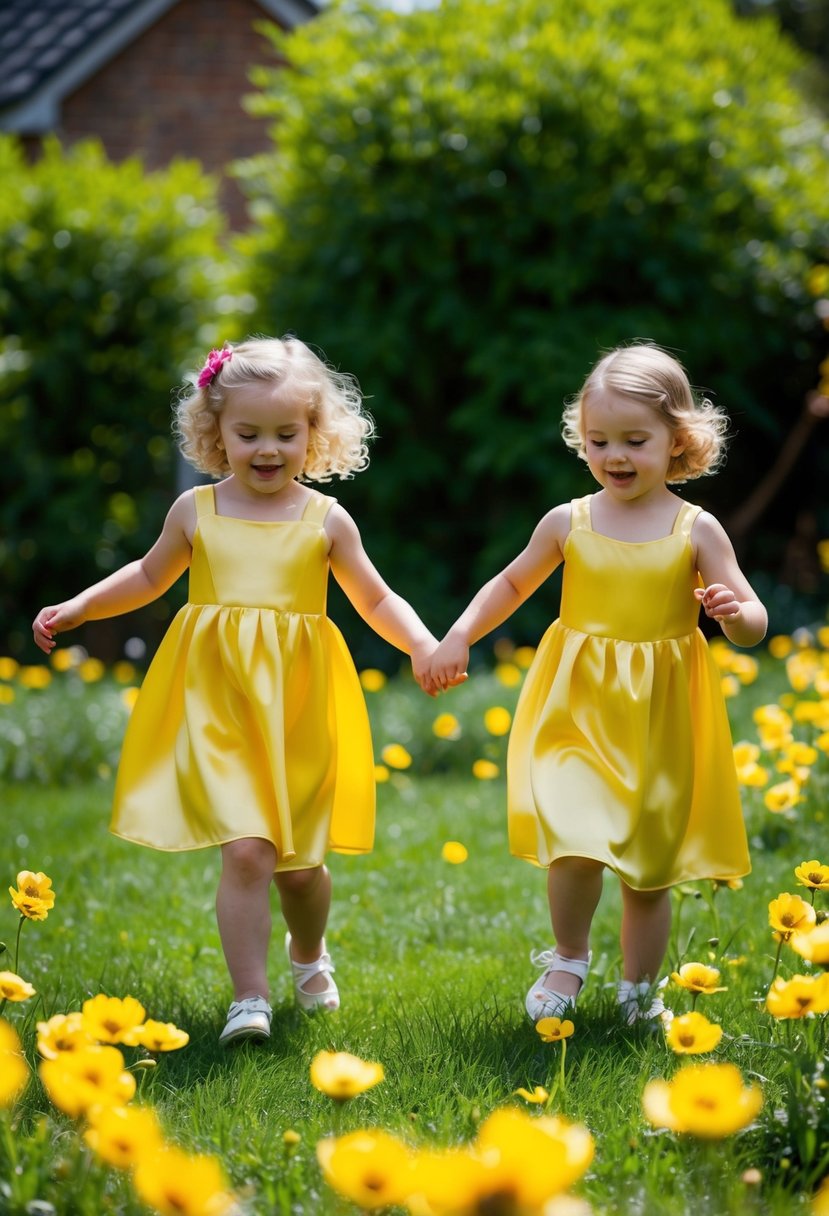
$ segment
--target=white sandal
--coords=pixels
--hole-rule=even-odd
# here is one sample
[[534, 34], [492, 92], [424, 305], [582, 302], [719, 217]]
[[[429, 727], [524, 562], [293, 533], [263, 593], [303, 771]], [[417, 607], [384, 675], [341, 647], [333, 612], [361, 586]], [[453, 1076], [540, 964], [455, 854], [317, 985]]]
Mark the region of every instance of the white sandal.
[[[285, 938], [285, 946], [288, 959], [291, 966], [296, 1000], [302, 1009], [309, 1012], [318, 1009], [330, 1011], [338, 1009], [340, 1004], [338, 989], [331, 975], [334, 969], [330, 956], [326, 951], [324, 937], [322, 943], [322, 952], [318, 959], [310, 963], [299, 963], [294, 960], [291, 953], [291, 935], [288, 931]], [[320, 991], [309, 992], [303, 987], [314, 975], [325, 975], [326, 987]]]
[[666, 1007], [661, 995], [670, 978], [666, 977], [655, 984], [648, 980], [637, 982], [622, 980], [617, 983], [617, 999], [624, 1021], [631, 1026], [641, 1021], [652, 1021], [659, 1019], [665, 1026], [669, 1025], [673, 1018], [673, 1011]]
[[[565, 958], [554, 949], [543, 951], [533, 951], [530, 956], [532, 964], [543, 969], [543, 974], [530, 989], [525, 1000], [525, 1008], [530, 1018], [535, 1022], [544, 1017], [561, 1017], [565, 1012], [574, 1008], [589, 971], [592, 955], [591, 951], [586, 959]], [[581, 987], [576, 995], [566, 995], [545, 986], [545, 982], [550, 972], [559, 971], [575, 975], [581, 980]]]

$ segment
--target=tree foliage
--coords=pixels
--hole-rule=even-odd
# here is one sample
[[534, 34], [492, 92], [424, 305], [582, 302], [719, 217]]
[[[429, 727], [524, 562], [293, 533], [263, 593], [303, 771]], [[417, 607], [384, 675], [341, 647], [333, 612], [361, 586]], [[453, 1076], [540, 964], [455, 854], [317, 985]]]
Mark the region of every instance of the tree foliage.
[[[249, 280], [261, 306], [255, 324], [265, 332], [295, 331], [359, 377], [370, 396], [380, 435], [371, 471], [342, 489], [385, 573], [441, 630], [470, 591], [526, 542], [535, 520], [555, 502], [590, 490], [590, 477], [559, 440], [560, 411], [602, 349], [645, 336], [678, 352], [696, 384], [715, 392], [739, 431], [725, 479], [688, 488], [696, 500], [734, 501], [766, 465], [814, 382], [824, 347], [806, 279], [829, 245], [827, 128], [790, 84], [802, 60], [769, 18], [741, 22], [725, 0], [701, 0], [677, 7], [673, 0], [446, 0], [438, 7], [401, 15], [367, 3], [342, 3], [289, 34], [269, 32], [284, 68], [261, 68], [253, 109], [273, 119], [274, 152], [244, 167], [257, 224], [244, 243]], [[527, 619], [534, 634], [550, 608], [543, 604]]]
[[110, 164], [95, 143], [78, 145], [66, 153], [53, 140], [35, 164], [27, 164], [15, 139], [0, 138], [0, 334], [0, 441], [11, 465], [0, 509], [1, 601], [6, 645], [15, 651], [30, 643], [28, 625], [41, 604], [66, 597], [149, 548], [163, 521], [175, 482], [174, 449], [170, 439], [171, 390], [193, 358], [213, 311], [222, 280], [216, 261], [221, 223], [212, 185], [195, 163], [174, 165], [168, 171], [146, 174], [139, 160]]

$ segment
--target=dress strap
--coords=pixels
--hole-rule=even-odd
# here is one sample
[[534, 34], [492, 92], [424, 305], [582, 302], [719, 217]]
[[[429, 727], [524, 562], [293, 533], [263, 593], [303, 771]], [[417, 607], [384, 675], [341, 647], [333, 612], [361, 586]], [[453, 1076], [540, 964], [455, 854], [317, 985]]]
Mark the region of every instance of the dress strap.
[[213, 484], [208, 484], [194, 487], [194, 500], [198, 519], [204, 516], [216, 514], [215, 497]]
[[329, 510], [338, 500], [332, 496], [325, 495], [316, 490], [312, 490], [301, 517], [303, 521], [314, 523], [322, 525]]
[[683, 502], [680, 507], [674, 522], [672, 534], [680, 535], [689, 539], [694, 522], [703, 509], [700, 506]]
[[588, 495], [571, 501], [570, 530], [583, 529], [588, 530], [592, 530], [592, 526], [590, 506], [592, 495]]

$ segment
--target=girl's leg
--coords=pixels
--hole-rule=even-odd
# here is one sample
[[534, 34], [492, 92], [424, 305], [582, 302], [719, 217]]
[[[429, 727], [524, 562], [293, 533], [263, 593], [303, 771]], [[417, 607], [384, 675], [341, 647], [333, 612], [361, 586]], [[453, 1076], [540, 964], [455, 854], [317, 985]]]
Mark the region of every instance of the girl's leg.
[[[324, 952], [323, 937], [328, 918], [331, 899], [331, 878], [326, 866], [322, 865], [314, 868], [278, 872], [273, 876], [279, 893], [283, 915], [291, 936], [290, 957], [296, 963], [306, 964], [316, 962]], [[330, 988], [330, 982], [323, 971], [303, 981], [302, 990], [309, 994], [325, 992]]]
[[[578, 857], [568, 857], [553, 862], [548, 869], [548, 896], [552, 925], [557, 951], [563, 958], [587, 960], [589, 952], [589, 935], [592, 922], [602, 891], [604, 864], [591, 859]], [[577, 996], [583, 982], [578, 976], [567, 972], [552, 970], [544, 978], [544, 986], [565, 996]]]
[[237, 1001], [256, 996], [268, 998], [267, 955], [271, 931], [270, 886], [276, 862], [276, 850], [269, 841], [259, 838], [244, 838], [221, 845], [222, 871], [216, 899], [216, 914], [223, 950]]
[[671, 916], [670, 892], [668, 888], [651, 891], [638, 891], [621, 882], [623, 913], [621, 931], [621, 945], [623, 957], [623, 979], [634, 982], [656, 981], [667, 950], [670, 932]]

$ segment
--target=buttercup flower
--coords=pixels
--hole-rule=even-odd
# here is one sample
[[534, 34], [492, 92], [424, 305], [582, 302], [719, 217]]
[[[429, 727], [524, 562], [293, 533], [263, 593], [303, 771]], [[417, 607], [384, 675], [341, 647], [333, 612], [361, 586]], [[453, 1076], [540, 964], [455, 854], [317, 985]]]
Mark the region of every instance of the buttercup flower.
[[45, 1022], [37, 1022], [37, 1045], [39, 1053], [46, 1059], [55, 1059], [60, 1053], [75, 1051], [93, 1044], [94, 1040], [87, 1030], [82, 1013], [75, 1011], [68, 1014], [57, 1014]]
[[674, 1018], [667, 1027], [665, 1037], [668, 1045], [676, 1054], [700, 1054], [712, 1051], [716, 1048], [722, 1037], [722, 1027], [709, 1021], [704, 1015], [696, 1012], [690, 1012]]
[[799, 896], [786, 893], [782, 893], [768, 904], [769, 923], [772, 928], [782, 935], [783, 940], [787, 940], [793, 932], [807, 929], [815, 924], [816, 916], [814, 908]]
[[453, 740], [459, 738], [462, 733], [460, 723], [454, 714], [448, 713], [442, 713], [436, 717], [432, 725], [432, 730], [436, 737], [446, 739]]
[[829, 891], [829, 867], [815, 859], [802, 862], [794, 871], [799, 885], [805, 886], [813, 890]]
[[98, 658], [87, 658], [77, 667], [77, 672], [81, 679], [86, 683], [94, 683], [100, 681], [106, 673], [105, 665]]
[[164, 1023], [150, 1019], [140, 1025], [127, 1031], [122, 1039], [124, 1043], [135, 1046], [140, 1046], [153, 1053], [166, 1052], [183, 1048], [190, 1040], [189, 1034], [172, 1023]]
[[508, 733], [512, 720], [510, 712], [501, 706], [493, 706], [486, 710], [484, 717], [484, 724], [487, 731], [494, 736], [502, 736]]
[[522, 1097], [528, 1102], [532, 1104], [543, 1104], [549, 1099], [549, 1093], [544, 1087], [537, 1085], [531, 1092], [525, 1088], [519, 1087], [514, 1093]]
[[468, 857], [468, 851], [462, 843], [455, 841], [447, 841], [442, 848], [441, 854], [443, 859], [452, 864], [460, 864], [466, 861]]
[[744, 1086], [739, 1069], [731, 1063], [707, 1063], [686, 1066], [669, 1082], [659, 1079], [649, 1082], [645, 1087], [642, 1100], [645, 1116], [652, 1125], [706, 1139], [721, 1139], [747, 1127], [762, 1107], [762, 1092], [758, 1086]]
[[383, 1064], [368, 1062], [348, 1053], [320, 1051], [312, 1060], [310, 1068], [311, 1082], [317, 1089], [338, 1101], [348, 1100], [381, 1082], [384, 1078]]
[[39, 1073], [52, 1103], [71, 1117], [85, 1115], [92, 1107], [124, 1105], [133, 1097], [136, 1085], [134, 1076], [125, 1070], [123, 1056], [117, 1048], [110, 1046], [92, 1046], [71, 1052], [60, 1053], [55, 1059], [45, 1059], [40, 1063]]
[[102, 1043], [132, 1043], [131, 1034], [145, 1019], [145, 1009], [138, 1000], [131, 996], [123, 998], [109, 997], [104, 994], [99, 994], [83, 1002], [82, 1011], [84, 1025], [91, 1037]]
[[543, 1042], [556, 1042], [574, 1035], [574, 1023], [568, 1019], [563, 1020], [557, 1017], [545, 1017], [536, 1022], [535, 1029]]
[[829, 967], [829, 919], [821, 924], [806, 931], [799, 931], [794, 933], [789, 940], [789, 944], [793, 950], [806, 960], [824, 967]]
[[412, 1180], [411, 1174], [413, 1157], [410, 1151], [401, 1141], [381, 1130], [362, 1130], [337, 1138], [331, 1137], [320, 1140], [316, 1147], [316, 1155], [326, 1181], [333, 1189], [365, 1210], [373, 1210], [403, 1203], [411, 1190]]
[[408, 751], [400, 744], [394, 743], [386, 746], [382, 749], [381, 756], [385, 764], [394, 769], [405, 769], [411, 766], [412, 758]]
[[4, 1019], [0, 1018], [0, 1108], [10, 1106], [24, 1090], [30, 1078], [29, 1068], [23, 1055], [21, 1042], [15, 1029]]
[[371, 692], [378, 692], [384, 687], [387, 681], [385, 674], [380, 669], [368, 668], [361, 671], [359, 677], [360, 683], [364, 691]]
[[22, 686], [31, 690], [40, 690], [49, 686], [52, 680], [52, 673], [46, 665], [33, 665], [19, 668], [18, 681]]
[[499, 767], [494, 763], [485, 759], [478, 759], [473, 763], [472, 770], [473, 776], [480, 780], [491, 780], [498, 777], [499, 773]]
[[696, 962], [689, 962], [681, 966], [679, 970], [671, 973], [671, 979], [679, 986], [693, 993], [702, 993], [707, 995], [727, 990], [718, 984], [720, 973], [718, 969]]
[[0, 971], [0, 999], [7, 1001], [18, 1002], [28, 999], [34, 995], [36, 991], [32, 985], [11, 971]]
[[84, 1133], [84, 1139], [98, 1156], [111, 1165], [124, 1169], [132, 1167], [145, 1156], [160, 1149], [163, 1144], [162, 1132], [155, 1112], [149, 1107], [134, 1107], [115, 1106], [100, 1108], [93, 1113], [91, 1125]]
[[771, 787], [765, 792], [764, 801], [767, 808], [774, 813], [780, 813], [792, 809], [803, 800], [800, 783], [794, 779], [790, 778]]
[[803, 1017], [810, 1013], [824, 1013], [829, 1011], [829, 972], [816, 977], [797, 975], [787, 981], [779, 977], [773, 980], [766, 998], [766, 1010], [777, 1019], [790, 1019]]
[[9, 892], [14, 906], [26, 919], [45, 920], [55, 903], [55, 893], [51, 890], [52, 880], [42, 872], [33, 872], [25, 870], [17, 874], [17, 888], [10, 887]]
[[494, 673], [499, 682], [506, 687], [516, 687], [521, 683], [522, 677], [521, 669], [515, 663], [501, 662], [496, 665]]
[[235, 1198], [228, 1189], [227, 1180], [220, 1164], [214, 1157], [203, 1155], [190, 1155], [176, 1148], [168, 1146], [141, 1158], [137, 1163], [133, 1175], [133, 1183], [140, 1198], [163, 1216], [223, 1216], [235, 1206]]

